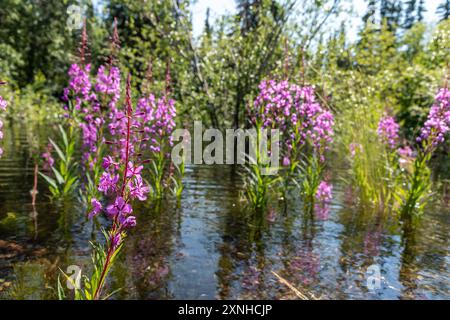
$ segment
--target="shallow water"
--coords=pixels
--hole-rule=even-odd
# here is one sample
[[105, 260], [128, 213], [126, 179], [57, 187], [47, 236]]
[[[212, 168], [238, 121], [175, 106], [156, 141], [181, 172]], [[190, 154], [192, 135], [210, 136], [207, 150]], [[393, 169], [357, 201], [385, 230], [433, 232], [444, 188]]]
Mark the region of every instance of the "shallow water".
[[[296, 299], [297, 297], [273, 272], [310, 297], [331, 299], [450, 299], [450, 256], [449, 252], [450, 210], [443, 205], [430, 207], [414, 230], [406, 229], [392, 216], [361, 209], [354, 205], [351, 192], [342, 184], [335, 182], [333, 202], [327, 217], [318, 217], [305, 212], [301, 204], [295, 201], [288, 203], [286, 212], [282, 202], [267, 215], [256, 217], [245, 211], [239, 195], [241, 182], [231, 166], [189, 166], [186, 173], [185, 188], [180, 203], [169, 202], [136, 206], [138, 226], [131, 231], [120, 257], [110, 274], [108, 286], [121, 289], [113, 299]], [[59, 269], [65, 270], [70, 265], [80, 266], [84, 272], [88, 271], [91, 251], [89, 240], [101, 238], [97, 229], [84, 216], [84, 208], [77, 203], [51, 203], [45, 195], [47, 187], [40, 179], [36, 207], [32, 207], [30, 192], [33, 185], [33, 168], [26, 128], [16, 124], [5, 133], [7, 146], [5, 155], [0, 161], [0, 298], [32, 299], [56, 298], [55, 288]], [[367, 289], [368, 268], [373, 265], [381, 271], [381, 287], [374, 290]]]

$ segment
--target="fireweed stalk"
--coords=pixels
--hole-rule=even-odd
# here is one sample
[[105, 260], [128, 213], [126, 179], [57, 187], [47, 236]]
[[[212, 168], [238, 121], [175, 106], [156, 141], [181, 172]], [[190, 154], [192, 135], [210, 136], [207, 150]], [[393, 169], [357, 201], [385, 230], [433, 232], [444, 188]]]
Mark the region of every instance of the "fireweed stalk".
[[[170, 162], [170, 149], [173, 144], [171, 137], [172, 132], [175, 128], [175, 120], [176, 114], [175, 101], [170, 96], [170, 71], [168, 66], [166, 72], [166, 88], [164, 94], [158, 100], [148, 89], [148, 93], [143, 98], [139, 99], [137, 106], [137, 114], [143, 126], [143, 134], [144, 136], [142, 149], [149, 150], [151, 155], [151, 194], [153, 199], [162, 199], [166, 187], [173, 183], [179, 187], [178, 180], [174, 178], [175, 171]], [[182, 175], [183, 171], [183, 165], [178, 170], [178, 176]], [[150, 78], [146, 80], [150, 83]]]
[[112, 223], [109, 229], [104, 232], [106, 239], [106, 244], [104, 248], [98, 245], [94, 245], [95, 252], [93, 256], [94, 266], [94, 271], [90, 279], [84, 278], [85, 289], [83, 293], [78, 289], [75, 294], [77, 299], [101, 299], [105, 280], [111, 267], [121, 248], [126, 235], [127, 230], [136, 225], [136, 219], [133, 214], [132, 201], [136, 199], [142, 201], [146, 200], [149, 189], [143, 180], [141, 174], [143, 164], [149, 161], [140, 161], [139, 154], [132, 152], [139, 148], [140, 140], [134, 139], [136, 132], [140, 132], [134, 121], [136, 115], [133, 111], [131, 99], [131, 76], [128, 74], [126, 89], [124, 121], [126, 125], [126, 132], [124, 138], [121, 131], [116, 132], [121, 138], [109, 143], [111, 144], [119, 142], [123, 143], [125, 150], [103, 158], [103, 165], [104, 171], [98, 187], [99, 190], [109, 197], [109, 203], [105, 208], [100, 201], [95, 198], [91, 199], [92, 209], [88, 217], [93, 217], [103, 212], [110, 218]]
[[[117, 107], [121, 94], [120, 81], [120, 69], [113, 64], [117, 61], [116, 56], [120, 47], [117, 28], [117, 21], [115, 21], [113, 34], [111, 38], [111, 49], [107, 64], [100, 66], [95, 77], [91, 77], [91, 65], [86, 63], [87, 46], [88, 38], [84, 23], [79, 51], [79, 62], [72, 64], [69, 70], [69, 86], [64, 89], [63, 100], [67, 103], [64, 107], [66, 120], [68, 124], [66, 131], [67, 140], [73, 144], [81, 135], [82, 166], [84, 179], [80, 194], [84, 203], [91, 203], [92, 198], [101, 196], [96, 186], [98, 185], [102, 168], [101, 163], [105, 150], [105, 127], [113, 122], [118, 112]], [[45, 152], [46, 159], [51, 160], [51, 152]], [[54, 172], [53, 163], [47, 161]], [[55, 189], [50, 182], [50, 190]], [[47, 181], [52, 182], [48, 176]], [[57, 162], [61, 162], [65, 159], [61, 159]], [[58, 177], [57, 173], [53, 174]]]
[[416, 158], [413, 165], [413, 172], [407, 179], [406, 187], [400, 195], [403, 200], [402, 215], [407, 216], [414, 212], [421, 213], [427, 202], [431, 186], [430, 177], [430, 170], [428, 167], [428, 163], [437, 147], [445, 141], [445, 136], [450, 130], [450, 91], [445, 84], [444, 88], [440, 89], [435, 97], [435, 101], [431, 108], [426, 121], [417, 140], [419, 147]]
[[400, 127], [392, 116], [389, 116], [385, 113], [380, 120], [378, 126], [377, 132], [382, 143], [386, 145], [391, 149], [395, 149], [398, 144], [399, 136], [398, 132]]
[[394, 198], [398, 188], [401, 184], [398, 178], [400, 173], [400, 156], [398, 151], [400, 138], [399, 133], [400, 125], [396, 122], [394, 117], [385, 112], [379, 121], [377, 131], [378, 137], [384, 149], [380, 154], [380, 159], [382, 166], [377, 169], [381, 171], [379, 175], [383, 178], [375, 189], [376, 193], [376, 198], [380, 208], [387, 208], [387, 205], [391, 204]]
[[[47, 182], [53, 197], [59, 198], [68, 196], [72, 196], [78, 184], [79, 180], [77, 173], [78, 163], [75, 158], [75, 152], [77, 141], [79, 124], [82, 120], [83, 116], [89, 108], [91, 102], [95, 100], [95, 95], [92, 91], [92, 84], [90, 80], [90, 75], [91, 65], [86, 63], [87, 43], [86, 21], [84, 21], [82, 36], [79, 49], [79, 63], [72, 64], [68, 71], [69, 81], [69, 85], [64, 90], [62, 98], [65, 102], [64, 108], [65, 112], [64, 116], [65, 120], [64, 125], [58, 126], [61, 142], [58, 143], [49, 138], [49, 142], [57, 153], [58, 157], [56, 161], [49, 161], [52, 159], [49, 149], [44, 159], [52, 171], [46, 173], [38, 172]], [[81, 127], [85, 138], [87, 128]]]
[[[376, 109], [375, 113], [357, 112], [353, 113], [350, 119], [351, 123], [358, 124], [358, 127], [353, 128], [349, 128], [348, 132], [351, 136], [351, 140], [348, 141], [348, 159], [350, 166], [349, 171], [352, 182], [358, 194], [358, 203], [362, 206], [367, 206], [374, 208], [378, 211], [390, 211], [393, 207], [398, 205], [398, 201], [396, 201], [396, 195], [401, 187], [401, 168], [399, 164], [401, 159], [397, 149], [400, 143], [399, 126], [394, 117], [387, 110], [379, 115]], [[365, 104], [362, 108], [368, 112], [368, 108]], [[371, 116], [376, 117], [378, 122], [372, 120]]]
[[120, 48], [117, 27], [117, 20], [115, 20], [113, 34], [111, 37], [111, 52], [106, 65], [101, 65], [98, 70], [93, 87], [93, 92], [90, 103], [83, 111], [83, 116], [80, 126], [82, 130], [83, 160], [85, 173], [87, 180], [85, 183], [86, 202], [90, 203], [92, 198], [99, 197], [99, 192], [96, 187], [98, 185], [102, 168], [100, 159], [102, 159], [105, 151], [104, 147], [105, 143], [106, 127], [114, 121], [117, 117], [118, 110], [117, 105], [120, 99], [121, 93], [121, 78], [120, 69], [114, 65], [117, 60], [116, 57]]

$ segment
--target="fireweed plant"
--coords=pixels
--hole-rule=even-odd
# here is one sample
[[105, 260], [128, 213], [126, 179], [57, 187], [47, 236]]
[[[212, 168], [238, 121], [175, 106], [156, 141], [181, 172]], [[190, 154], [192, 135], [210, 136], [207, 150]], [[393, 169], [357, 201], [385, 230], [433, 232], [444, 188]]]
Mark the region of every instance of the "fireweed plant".
[[79, 182], [77, 171], [79, 164], [75, 157], [75, 153], [79, 128], [80, 120], [94, 97], [91, 90], [92, 86], [89, 76], [91, 68], [91, 64], [86, 64], [87, 37], [86, 26], [86, 21], [83, 26], [81, 41], [79, 51], [79, 63], [71, 66], [68, 71], [69, 81], [69, 85], [64, 89], [63, 100], [67, 103], [64, 107], [65, 112], [64, 117], [64, 124], [58, 126], [61, 141], [60, 145], [51, 139], [49, 140], [58, 157], [56, 162], [52, 157], [50, 149], [42, 155], [46, 164], [51, 170], [49, 173], [39, 173], [48, 183], [52, 197], [57, 198], [72, 196]]
[[[431, 187], [430, 176], [430, 171], [428, 164], [437, 147], [445, 141], [445, 136], [450, 130], [450, 91], [446, 85], [438, 91], [435, 97], [435, 101], [430, 110], [426, 121], [421, 129], [419, 137], [417, 137], [418, 146], [417, 155], [413, 161], [412, 172], [405, 171], [406, 175], [406, 179], [405, 188], [401, 190], [401, 193], [399, 197], [402, 202], [401, 214], [407, 216], [414, 214], [420, 214], [423, 210], [429, 199]], [[398, 150], [403, 155], [404, 159], [412, 156], [411, 150], [407, 148]]]
[[400, 169], [400, 155], [398, 151], [400, 139], [399, 134], [400, 125], [396, 121], [394, 117], [385, 112], [378, 123], [377, 132], [379, 140], [383, 147], [383, 150], [380, 156], [380, 160], [383, 164], [378, 168], [381, 172], [380, 174], [383, 178], [383, 183], [379, 184], [377, 190], [377, 202], [384, 208], [394, 204], [395, 196], [401, 183], [399, 179]]
[[389, 112], [385, 112], [383, 106], [375, 99], [372, 91], [364, 89], [359, 93], [351, 91], [353, 108], [346, 109], [341, 115], [339, 123], [340, 141], [346, 153], [346, 159], [349, 165], [349, 180], [343, 177], [344, 182], [352, 187], [355, 201], [365, 209], [372, 208], [383, 211], [391, 209], [389, 205], [392, 201], [396, 183], [389, 178], [399, 176], [395, 171], [397, 167], [395, 162], [396, 150], [395, 145], [399, 144], [398, 131], [398, 126]]
[[[394, 209], [398, 206], [397, 195], [402, 185], [402, 171], [405, 170], [405, 160], [401, 157], [401, 152], [399, 131], [400, 127], [392, 115], [385, 111], [379, 118], [377, 125], [372, 127], [373, 120], [369, 119], [358, 121], [363, 129], [359, 128], [354, 131], [350, 130], [351, 137], [359, 140], [354, 140], [348, 146], [348, 150], [350, 169], [352, 179], [351, 184], [356, 186], [362, 206], [367, 205], [380, 211], [384, 211]], [[358, 135], [362, 129], [365, 135]], [[363, 116], [360, 113], [357, 117]]]
[[[310, 86], [299, 86], [286, 80], [279, 81], [275, 80], [263, 80], [259, 86], [259, 93], [254, 102], [253, 106], [248, 112], [251, 123], [258, 129], [279, 129], [281, 133], [281, 154], [283, 170], [281, 184], [281, 193], [285, 199], [288, 188], [292, 185], [299, 186], [305, 202], [308, 206], [313, 207], [316, 200], [321, 201], [325, 199], [319, 191], [319, 184], [328, 194], [326, 198], [328, 203], [331, 196], [331, 188], [323, 177], [327, 152], [332, 141], [334, 120], [332, 113], [327, 110], [316, 100], [314, 88]], [[250, 198], [251, 203], [256, 207], [267, 204], [267, 200], [261, 200], [266, 197], [268, 187], [274, 183], [275, 178], [270, 176], [261, 177], [257, 171], [259, 166], [252, 166], [253, 174], [249, 182]]]
[[[89, 213], [90, 218], [98, 215], [103, 212], [111, 221], [111, 225], [107, 230], [103, 230], [106, 240], [106, 245], [93, 244], [94, 252], [92, 257], [94, 268], [91, 277], [84, 276], [83, 281], [84, 287], [75, 290], [75, 299], [82, 299], [95, 300], [108, 297], [112, 294], [103, 295], [103, 288], [109, 271], [121, 249], [128, 230], [136, 225], [136, 219], [133, 213], [132, 203], [134, 200], [145, 201], [150, 190], [141, 175], [143, 164], [149, 162], [141, 159], [142, 136], [141, 123], [138, 119], [139, 114], [134, 112], [131, 99], [131, 79], [130, 74], [127, 79], [125, 105], [122, 117], [116, 119], [117, 123], [116, 131], [112, 141], [107, 141], [108, 145], [112, 146], [111, 153], [103, 158], [102, 163], [103, 171], [98, 188], [108, 199], [108, 204], [104, 207], [101, 201], [95, 198], [91, 199], [92, 209]], [[59, 289], [60, 298], [66, 298], [60, 284]]]
[[[170, 159], [170, 154], [173, 143], [171, 137], [172, 133], [175, 128], [175, 120], [176, 114], [175, 101], [170, 96], [170, 72], [169, 65], [167, 65], [166, 76], [166, 88], [164, 94], [158, 98], [148, 90], [144, 97], [140, 98], [137, 105], [137, 112], [143, 125], [144, 144], [142, 148], [150, 150], [150, 179], [151, 183], [150, 188], [150, 194], [153, 199], [160, 199], [164, 196], [166, 189], [172, 186], [173, 193], [178, 197], [180, 196], [182, 189], [181, 179], [184, 174], [184, 163], [179, 167], [175, 167]], [[148, 76], [149, 88], [151, 81], [150, 76]], [[176, 175], [175, 169], [178, 171]]]
[[[359, 143], [351, 143], [349, 147], [350, 159], [355, 181], [362, 192], [363, 200], [368, 200], [381, 210], [392, 209], [399, 209], [404, 217], [413, 214], [421, 214], [431, 194], [430, 168], [427, 166], [436, 148], [445, 141], [445, 136], [450, 129], [450, 93], [446, 87], [439, 90], [435, 98], [435, 102], [431, 108], [426, 121], [417, 138], [417, 150], [413, 150], [407, 143], [401, 143], [399, 132], [400, 127], [393, 117], [386, 113], [380, 118], [376, 132], [379, 144], [372, 141], [363, 145]], [[371, 165], [371, 158], [375, 159], [378, 165]]]
[[[53, 196], [72, 194], [78, 183], [77, 171], [82, 170], [84, 180], [81, 179], [80, 198], [87, 206], [88, 218], [96, 218], [102, 212], [112, 220], [112, 226], [107, 230], [103, 230], [106, 240], [105, 246], [93, 242], [94, 253], [92, 257], [94, 268], [92, 275], [83, 279], [84, 288], [75, 290], [75, 299], [99, 299], [104, 297], [102, 290], [107, 275], [120, 249], [127, 230], [135, 225], [136, 221], [132, 213], [132, 200], [146, 201], [148, 197], [161, 198], [167, 186], [173, 186], [173, 193], [179, 197], [182, 190], [182, 177], [184, 173], [184, 165], [175, 168], [170, 162], [171, 134], [175, 127], [175, 101], [170, 98], [170, 74], [167, 70], [165, 91], [159, 99], [149, 92], [139, 100], [134, 111], [131, 102], [131, 81], [129, 76], [126, 84], [125, 109], [121, 105], [121, 71], [116, 65], [116, 58], [119, 42], [116, 21], [111, 39], [111, 54], [106, 64], [99, 67], [95, 75], [91, 76], [91, 65], [85, 62], [87, 41], [86, 26], [83, 27], [79, 63], [72, 64], [68, 73], [70, 83], [64, 91], [65, 110], [64, 125], [59, 127], [62, 143], [62, 147], [51, 140], [42, 156], [44, 162], [42, 175], [49, 184]], [[150, 178], [151, 184], [147, 183], [142, 176], [144, 163], [151, 163]], [[59, 282], [58, 289], [61, 298], [65, 298], [65, 294]], [[74, 153], [79, 144], [81, 153]]]
[[105, 144], [105, 139], [108, 134], [113, 137], [121, 124], [118, 120], [123, 117], [123, 112], [118, 111], [118, 106], [121, 96], [121, 76], [120, 69], [115, 65], [117, 60], [116, 57], [120, 48], [117, 26], [117, 22], [115, 19], [113, 34], [110, 39], [111, 52], [106, 65], [101, 65], [98, 69], [90, 96], [90, 101], [83, 110], [83, 116], [79, 125], [82, 131], [82, 148], [83, 152], [82, 157], [83, 168], [86, 179], [83, 183], [82, 199], [87, 203], [91, 203], [91, 199], [100, 197], [99, 191], [97, 187], [100, 181], [102, 169], [102, 159], [106, 151]]

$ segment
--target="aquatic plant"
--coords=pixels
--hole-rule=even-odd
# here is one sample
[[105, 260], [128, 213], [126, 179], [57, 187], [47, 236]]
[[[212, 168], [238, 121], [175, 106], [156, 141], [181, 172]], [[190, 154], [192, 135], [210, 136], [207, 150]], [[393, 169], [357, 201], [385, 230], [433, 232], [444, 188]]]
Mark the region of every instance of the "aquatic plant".
[[395, 195], [401, 187], [401, 181], [399, 177], [401, 173], [400, 166], [401, 156], [398, 151], [399, 149], [404, 150], [399, 147], [400, 138], [399, 134], [400, 126], [396, 121], [394, 117], [389, 115], [385, 112], [379, 121], [377, 131], [378, 137], [383, 147], [383, 151], [379, 156], [380, 166], [377, 166], [381, 180], [378, 186], [377, 199], [379, 200], [379, 204], [386, 205], [398, 205], [394, 202], [395, 198]]
[[396, 122], [394, 118], [385, 114], [380, 120], [378, 126], [377, 132], [380, 139], [382, 143], [393, 149], [397, 146], [399, 138], [399, 130], [400, 126]]
[[[138, 102], [136, 111], [137, 117], [142, 124], [142, 131], [144, 137], [143, 148], [150, 151], [151, 173], [150, 171], [151, 185], [151, 195], [153, 199], [161, 199], [166, 189], [173, 184], [173, 192], [178, 198], [182, 190], [182, 185], [180, 177], [184, 176], [184, 164], [176, 168], [178, 172], [174, 172], [174, 167], [170, 160], [170, 149], [173, 144], [170, 136], [175, 128], [175, 119], [176, 115], [175, 100], [170, 97], [170, 73], [169, 64], [167, 64], [166, 75], [166, 88], [164, 94], [158, 99], [148, 90], [144, 97], [140, 98]], [[147, 78], [149, 88], [151, 79]]]
[[[99, 199], [92, 198], [91, 203], [92, 208], [88, 215], [91, 218], [103, 212], [111, 221], [111, 225], [108, 230], [103, 230], [106, 240], [105, 247], [95, 243], [93, 256], [94, 270], [90, 278], [86, 276], [84, 280], [84, 288], [75, 290], [75, 299], [99, 299], [103, 297], [103, 288], [109, 271], [119, 253], [128, 230], [136, 225], [136, 218], [133, 214], [132, 201], [136, 199], [140, 201], [146, 200], [149, 189], [141, 175], [143, 164], [149, 161], [141, 161], [138, 154], [131, 151], [139, 149], [140, 139], [135, 139], [135, 126], [132, 121], [136, 116], [133, 110], [131, 98], [131, 77], [129, 74], [127, 79], [125, 108], [126, 134], [124, 138], [125, 148], [124, 152], [114, 153], [104, 158], [102, 164], [104, 171], [97, 189], [109, 196], [108, 204], [104, 207]], [[116, 136], [121, 138], [115, 140], [122, 142], [122, 132], [118, 131]]]
[[[81, 107], [86, 104], [90, 97], [90, 83], [86, 72], [90, 67], [88, 66], [84, 69], [75, 64], [69, 69], [69, 86], [64, 89], [63, 99], [68, 103], [64, 106], [65, 114], [65, 120], [63, 125], [58, 125], [59, 138], [60, 142], [56, 143], [53, 139], [49, 138], [49, 144], [52, 147], [47, 147], [47, 151], [42, 156], [44, 160], [44, 169], [46, 172], [38, 172], [48, 182], [50, 191], [53, 198], [72, 196], [79, 180], [77, 172], [78, 166], [78, 162], [75, 158], [75, 154], [77, 135], [77, 125]], [[56, 162], [52, 155], [53, 149], [57, 155]]]
[[[68, 85], [63, 91], [62, 100], [66, 103], [63, 108], [65, 110], [64, 119], [64, 124], [57, 127], [63, 144], [59, 145], [51, 139], [49, 139], [50, 143], [58, 156], [57, 161], [53, 161], [50, 151], [43, 154], [44, 160], [54, 176], [40, 172], [38, 173], [47, 181], [52, 197], [56, 198], [69, 196], [73, 196], [75, 190], [79, 182], [77, 171], [79, 164], [74, 155], [75, 153], [78, 131], [81, 115], [85, 113], [91, 102], [95, 100], [95, 96], [92, 92], [92, 84], [90, 80], [90, 76], [91, 64], [86, 64], [87, 42], [86, 19], [84, 21], [79, 50], [79, 63], [75, 63], [71, 65], [68, 71], [69, 81]], [[85, 127], [83, 131], [83, 137], [92, 136], [92, 131], [89, 136]]]
[[435, 102], [431, 107], [426, 121], [423, 126], [417, 139], [419, 146], [416, 157], [413, 163], [412, 173], [407, 174], [405, 188], [401, 190], [399, 197], [402, 201], [402, 208], [401, 212], [405, 216], [415, 213], [420, 214], [427, 203], [429, 198], [431, 188], [430, 175], [430, 170], [428, 164], [436, 148], [445, 141], [445, 136], [450, 130], [450, 91], [446, 86], [439, 90], [435, 97]]
[[80, 124], [82, 131], [83, 160], [86, 179], [84, 182], [84, 193], [82, 196], [86, 203], [91, 203], [91, 199], [99, 196], [99, 192], [96, 186], [99, 184], [102, 168], [102, 164], [101, 160], [106, 152], [105, 143], [106, 136], [108, 133], [107, 127], [117, 119], [117, 105], [121, 97], [121, 76], [120, 69], [113, 64], [116, 60], [114, 54], [119, 48], [119, 44], [117, 28], [117, 22], [115, 22], [113, 35], [111, 39], [112, 52], [108, 60], [108, 64], [99, 66], [95, 79], [94, 90], [89, 108], [84, 109], [84, 116]]
[[[305, 199], [309, 202], [314, 202], [314, 197], [320, 182], [325, 160], [325, 155], [332, 143], [334, 119], [333, 115], [316, 100], [314, 88], [307, 86], [301, 87], [286, 80], [279, 81], [273, 80], [263, 80], [259, 86], [259, 92], [252, 107], [248, 111], [250, 121], [256, 128], [269, 129], [279, 129], [281, 133], [282, 148], [281, 153], [282, 163], [285, 168], [282, 187], [283, 198], [287, 198], [287, 192], [292, 181], [300, 187]], [[264, 184], [259, 183], [260, 187], [264, 188]], [[259, 178], [253, 180], [257, 182]], [[265, 194], [265, 191], [260, 193]]]
[[[49, 138], [49, 144], [46, 152], [41, 155], [44, 160], [44, 165], [43, 167], [46, 172], [39, 172], [39, 175], [43, 177], [49, 185], [49, 189], [53, 198], [58, 198], [72, 196], [78, 184], [78, 179], [77, 170], [78, 164], [75, 158], [75, 140], [72, 135], [73, 131], [69, 128], [69, 136], [60, 124], [58, 127], [61, 143], [57, 144], [53, 139]], [[57, 161], [54, 160], [51, 152], [53, 149], [57, 155]]]
[[394, 116], [386, 108], [385, 103], [381, 103], [371, 94], [372, 87], [357, 92], [350, 91], [354, 97], [351, 101], [353, 107], [347, 110], [340, 116], [339, 127], [340, 134], [339, 139], [346, 154], [346, 160], [349, 164], [349, 181], [345, 181], [354, 186], [357, 203], [363, 207], [376, 208], [381, 211], [390, 210], [397, 206], [395, 196], [401, 183], [399, 178], [400, 172], [397, 149], [400, 143], [400, 126], [396, 121]]

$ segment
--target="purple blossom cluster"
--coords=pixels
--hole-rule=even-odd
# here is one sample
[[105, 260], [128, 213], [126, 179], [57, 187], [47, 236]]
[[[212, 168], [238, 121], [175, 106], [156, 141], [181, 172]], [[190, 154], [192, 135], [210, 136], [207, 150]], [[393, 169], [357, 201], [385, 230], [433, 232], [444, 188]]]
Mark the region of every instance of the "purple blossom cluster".
[[[92, 85], [90, 79], [90, 74], [91, 64], [84, 65], [72, 64], [68, 71], [69, 79], [69, 86], [64, 89], [63, 96], [63, 100], [67, 102], [70, 100], [75, 102], [73, 107], [77, 110], [81, 110], [83, 102], [87, 102], [93, 99], [92, 92]], [[68, 106], [65, 106], [65, 109], [68, 110]]]
[[412, 149], [408, 146], [404, 146], [397, 149], [397, 152], [400, 157], [405, 158], [409, 158], [413, 157], [414, 153]]
[[[109, 218], [113, 220], [113, 227], [111, 233], [111, 241], [113, 246], [117, 247], [121, 240], [121, 232], [125, 229], [136, 226], [136, 218], [132, 214], [133, 211], [131, 203], [135, 198], [141, 201], [146, 200], [149, 192], [149, 188], [144, 181], [141, 175], [143, 165], [139, 161], [139, 157], [135, 156], [131, 153], [133, 142], [132, 136], [133, 132], [133, 119], [135, 115], [133, 112], [131, 101], [131, 92], [130, 75], [127, 82], [126, 110], [124, 114], [126, 125], [125, 146], [125, 158], [120, 154], [109, 155], [103, 158], [102, 166], [104, 170], [97, 189], [111, 199], [110, 204], [104, 208], [99, 200], [94, 198], [91, 201], [92, 210], [89, 214], [90, 219], [104, 211]], [[121, 138], [115, 141], [121, 141], [123, 132], [117, 131], [116, 134]], [[134, 149], [139, 148], [135, 144]]]
[[173, 99], [164, 96], [156, 100], [154, 94], [149, 94], [148, 96], [140, 99], [137, 106], [137, 112], [140, 116], [143, 126], [144, 135], [145, 135], [148, 146], [147, 147], [153, 152], [158, 153], [162, 150], [163, 144], [167, 141], [170, 145], [172, 144], [171, 135], [175, 127], [175, 120], [176, 115], [175, 102]]
[[107, 102], [106, 105], [114, 111], [116, 111], [117, 106], [116, 105], [120, 98], [121, 92], [120, 85], [121, 81], [120, 68], [113, 66], [109, 68], [103, 65], [99, 67], [97, 74], [96, 79], [95, 89], [100, 99]]
[[1, 95], [0, 98], [0, 110], [5, 111], [6, 111], [7, 106], [7, 102]]
[[[104, 143], [103, 138], [99, 133], [102, 126], [109, 121], [111, 127], [116, 122], [125, 118], [124, 113], [117, 110], [117, 104], [120, 99], [121, 93], [120, 85], [121, 81], [119, 68], [112, 66], [100, 66], [97, 73], [94, 84], [92, 83], [90, 73], [91, 68], [89, 64], [85, 66], [81, 66], [77, 64], [73, 64], [69, 70], [69, 86], [64, 89], [63, 99], [66, 101], [74, 101], [74, 108], [79, 114], [81, 118], [78, 119], [82, 134], [83, 154], [83, 160], [91, 167], [96, 163], [97, 159], [96, 153], [98, 148], [99, 143]], [[125, 123], [122, 125], [126, 127], [126, 121], [120, 121]], [[68, 111], [68, 105], [64, 107]], [[114, 130], [111, 134], [115, 134]]]
[[[7, 102], [1, 95], [0, 98], [0, 110], [2, 111], [6, 111], [7, 106]], [[3, 133], [2, 129], [3, 127], [3, 123], [0, 119], [0, 140], [4, 139], [3, 138]], [[0, 158], [3, 154], [3, 150], [0, 146]]]
[[[333, 133], [334, 117], [329, 111], [322, 107], [315, 97], [314, 88], [309, 86], [303, 87], [294, 84], [290, 84], [287, 80], [280, 81], [270, 80], [263, 80], [259, 86], [259, 93], [254, 102], [253, 108], [249, 111], [250, 121], [254, 124], [260, 123], [263, 128], [277, 128], [285, 135], [284, 139], [287, 147], [284, 154], [289, 156], [294, 144], [304, 145], [308, 140], [321, 161], [324, 161], [324, 153], [328, 149], [332, 141]], [[290, 163], [287, 158], [283, 163]]]
[[446, 133], [450, 132], [450, 90], [447, 88], [440, 89], [435, 97], [435, 102], [432, 106], [429, 113], [426, 121], [421, 131], [420, 135], [417, 139], [418, 142], [423, 142], [427, 144], [427, 148], [431, 150], [431, 149], [436, 147], [443, 142], [444, 142]]
[[395, 149], [398, 143], [399, 137], [399, 130], [400, 126], [396, 122], [394, 118], [385, 114], [380, 120], [378, 126], [377, 132], [379, 137], [383, 144], [387, 145], [391, 149]]
[[[80, 55], [80, 60], [79, 64], [72, 64], [68, 72], [69, 78], [69, 86], [64, 89], [63, 100], [73, 102], [64, 108], [69, 112], [76, 112], [71, 116], [76, 117], [82, 133], [83, 155], [83, 162], [88, 165], [91, 170], [102, 155], [98, 153], [99, 145], [104, 143], [103, 131], [103, 126], [108, 122], [112, 122], [117, 121], [118, 112], [120, 117], [125, 118], [123, 112], [119, 113], [117, 106], [121, 96], [121, 77], [119, 68], [113, 65], [114, 57], [110, 56], [107, 65], [100, 66], [95, 77], [91, 77], [91, 64], [85, 64], [85, 57], [87, 50], [87, 39], [86, 24], [84, 24], [82, 34], [81, 44], [79, 49]], [[117, 21], [115, 20], [113, 37], [111, 39], [111, 45], [115, 54], [119, 46], [117, 26]], [[70, 105], [74, 110], [69, 110]]]

